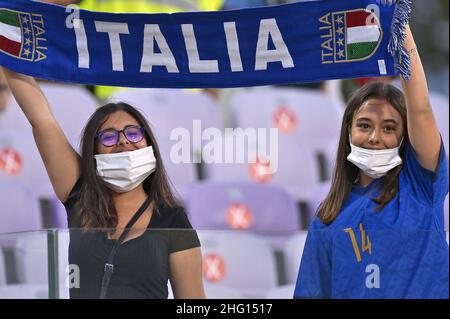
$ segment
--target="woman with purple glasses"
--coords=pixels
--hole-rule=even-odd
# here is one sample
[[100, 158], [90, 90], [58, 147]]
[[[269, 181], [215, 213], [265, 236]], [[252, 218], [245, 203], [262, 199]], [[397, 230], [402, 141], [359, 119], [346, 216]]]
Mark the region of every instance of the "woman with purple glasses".
[[[204, 298], [200, 244], [196, 232], [192, 229], [185, 212], [172, 193], [155, 138], [146, 120], [138, 110], [124, 103], [108, 104], [97, 109], [88, 122], [83, 132], [81, 156], [72, 148], [52, 113], [45, 97], [33, 78], [5, 70], [10, 88], [32, 127], [36, 142], [56, 194], [66, 207], [71, 235], [69, 250], [69, 264], [79, 266], [80, 282], [79, 288], [71, 288], [70, 298], [168, 298], [167, 282], [170, 280], [175, 298]], [[97, 229], [108, 229], [102, 232]]]

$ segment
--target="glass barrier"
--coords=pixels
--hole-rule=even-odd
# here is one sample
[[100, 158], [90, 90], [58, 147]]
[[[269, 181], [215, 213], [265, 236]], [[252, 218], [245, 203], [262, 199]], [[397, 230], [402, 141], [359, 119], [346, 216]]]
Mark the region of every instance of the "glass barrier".
[[[303, 297], [320, 298], [397, 298], [397, 294], [405, 293], [404, 297], [415, 296], [409, 289], [421, 289], [433, 296], [433, 287], [411, 287], [417, 284], [414, 276], [435, 277], [438, 271], [438, 280], [446, 281], [448, 299], [448, 232], [412, 231], [374, 231], [361, 229], [347, 229], [339, 231], [276, 233], [257, 233], [238, 231], [153, 229], [131, 231], [123, 243], [118, 248], [110, 267], [112, 276], [106, 294], [106, 298], [175, 298], [168, 280], [171, 267], [184, 262], [183, 255], [176, 253], [201, 245], [203, 282], [207, 299], [293, 299], [300, 263], [303, 257], [300, 285]], [[105, 230], [49, 229], [42, 231], [0, 234], [0, 299], [45, 299], [98, 298], [109, 255], [116, 243], [117, 233]], [[305, 295], [304, 291], [312, 291], [323, 284], [324, 278], [330, 279], [324, 286], [331, 287], [326, 295]], [[182, 264], [178, 269], [181, 275], [188, 266]], [[416, 258], [420, 250], [424, 255], [419, 262]], [[328, 271], [330, 277], [323, 277]]]

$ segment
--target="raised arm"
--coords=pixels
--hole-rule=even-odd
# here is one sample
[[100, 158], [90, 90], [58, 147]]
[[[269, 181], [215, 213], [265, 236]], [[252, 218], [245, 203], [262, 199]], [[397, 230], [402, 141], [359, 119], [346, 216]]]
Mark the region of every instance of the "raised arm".
[[411, 72], [410, 81], [405, 81], [402, 77], [402, 85], [406, 100], [407, 112], [408, 132], [410, 141], [418, 157], [419, 161], [423, 167], [431, 171], [435, 171], [437, 167], [441, 142], [440, 136], [429, 100], [428, 89], [425, 74], [419, 54], [411, 31], [408, 24], [406, 30], [407, 36], [404, 44], [411, 60]]
[[56, 194], [61, 201], [65, 201], [76, 182], [80, 174], [80, 163], [79, 156], [71, 146], [59, 125], [51, 112], [50, 108], [46, 99], [36, 82], [33, 78], [4, 69], [5, 74], [11, 91], [32, 127], [34, 137], [48, 174]]

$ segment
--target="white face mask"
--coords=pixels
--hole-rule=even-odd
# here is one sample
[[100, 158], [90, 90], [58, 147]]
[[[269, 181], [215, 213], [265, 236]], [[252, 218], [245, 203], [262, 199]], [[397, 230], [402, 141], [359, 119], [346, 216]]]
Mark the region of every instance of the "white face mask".
[[97, 163], [97, 175], [105, 182], [108, 187], [117, 192], [121, 193], [130, 191], [134, 189], [144, 181], [149, 175], [155, 171], [156, 167], [156, 160], [153, 152], [153, 148], [151, 146], [137, 150], [128, 152], [105, 154], [94, 155]]
[[374, 179], [377, 179], [386, 175], [388, 171], [402, 164], [402, 160], [399, 154], [399, 149], [402, 143], [403, 138], [399, 146], [395, 148], [390, 149], [378, 150], [372, 150], [358, 147], [352, 144], [350, 139], [351, 152], [346, 159], [351, 162], [363, 171], [365, 174]]

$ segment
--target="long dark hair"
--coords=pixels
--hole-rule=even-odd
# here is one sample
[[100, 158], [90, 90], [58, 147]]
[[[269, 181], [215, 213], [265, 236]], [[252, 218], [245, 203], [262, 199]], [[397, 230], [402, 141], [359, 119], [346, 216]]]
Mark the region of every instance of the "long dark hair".
[[[354, 114], [368, 99], [373, 98], [383, 99], [389, 103], [398, 111], [402, 118], [403, 122], [404, 139], [399, 151], [401, 157], [404, 163], [406, 152], [406, 145], [408, 144], [406, 106], [403, 94], [399, 89], [385, 82], [373, 82], [365, 85], [356, 91], [350, 98], [343, 117], [338, 148], [333, 177], [330, 190], [325, 199], [318, 208], [317, 215], [320, 221], [326, 224], [332, 223], [338, 215], [351, 190], [358, 175], [360, 169], [346, 159], [351, 151], [349, 137]], [[382, 179], [382, 187], [379, 196], [373, 199], [378, 205], [377, 211], [381, 211], [388, 202], [394, 198], [398, 191], [398, 176], [403, 165], [401, 165], [389, 171]]]
[[136, 119], [141, 126], [145, 128], [145, 135], [148, 145], [153, 147], [154, 154], [156, 159], [156, 171], [143, 181], [143, 187], [146, 193], [159, 205], [174, 207], [179, 206], [179, 202], [172, 192], [167, 175], [164, 168], [159, 148], [151, 129], [145, 117], [135, 108], [125, 103], [109, 103], [97, 109], [93, 115], [91, 116], [84, 129], [81, 142], [81, 175], [79, 191], [77, 195], [78, 199], [75, 206], [81, 220], [81, 224], [83, 228], [116, 228], [118, 221], [117, 212], [114, 205], [110, 191], [96, 174], [96, 162], [94, 156], [96, 154], [97, 142], [97, 133], [103, 123], [107, 120], [108, 116], [118, 111], [125, 111]]

